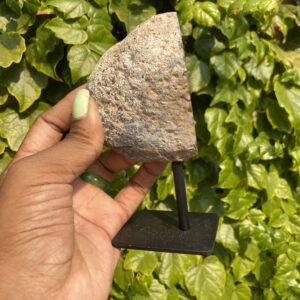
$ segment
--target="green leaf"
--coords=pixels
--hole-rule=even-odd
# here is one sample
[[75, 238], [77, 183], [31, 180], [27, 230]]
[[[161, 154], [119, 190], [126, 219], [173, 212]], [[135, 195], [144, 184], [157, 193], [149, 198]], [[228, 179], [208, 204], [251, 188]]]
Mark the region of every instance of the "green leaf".
[[239, 284], [235, 285], [232, 276], [229, 274], [227, 274], [226, 286], [225, 287], [225, 292], [222, 299], [239, 300], [250, 300], [251, 298], [251, 291], [249, 287], [245, 284]]
[[11, 161], [13, 158], [13, 154], [10, 152], [6, 151], [6, 152], [3, 153], [5, 154], [0, 155], [0, 174], [2, 173], [7, 166]]
[[8, 98], [8, 93], [6, 88], [5, 87], [1, 87], [0, 85], [0, 105], [3, 105], [5, 103]]
[[161, 282], [171, 288], [171, 287], [177, 285], [175, 284], [179, 284], [183, 285], [183, 281], [184, 277], [183, 270], [185, 269], [186, 265], [186, 261], [187, 259], [185, 255], [168, 253], [163, 253], [161, 256], [160, 260], [160, 264], [157, 270], [158, 275]]
[[116, 43], [116, 39], [111, 33], [104, 25], [91, 25], [87, 27], [88, 39], [88, 48], [100, 55], [104, 54], [104, 52]]
[[227, 133], [227, 131], [223, 124], [227, 116], [227, 114], [225, 110], [217, 108], [208, 108], [205, 112], [205, 120], [207, 124], [208, 129], [210, 133], [210, 143], [211, 143], [215, 142], [224, 137]]
[[239, 248], [239, 244], [238, 241], [235, 236], [234, 232], [233, 227], [229, 224], [222, 223], [222, 224], [218, 230], [217, 236], [216, 238], [217, 242], [222, 243], [223, 246], [233, 252], [237, 252]]
[[181, 24], [184, 24], [192, 20], [194, 15], [193, 12], [193, 7], [195, 0], [181, 0], [176, 3], [175, 8], [178, 12], [179, 10], [179, 19]]
[[228, 188], [226, 189], [235, 188], [241, 184], [244, 179], [241, 168], [239, 165], [240, 164], [239, 160], [235, 160], [235, 161], [229, 158], [226, 158], [220, 165], [221, 170], [219, 175], [219, 179], [218, 186], [222, 188]]
[[269, 121], [273, 127], [273, 128], [277, 128], [278, 130], [286, 132], [290, 132], [291, 126], [291, 125], [288, 119], [288, 115], [284, 110], [284, 109], [279, 106], [278, 102], [273, 100], [270, 98], [266, 98], [265, 101], [266, 109], [266, 113]]
[[247, 169], [247, 182], [249, 186], [259, 190], [266, 188], [266, 184], [267, 172], [264, 166], [260, 164], [251, 164]]
[[167, 176], [161, 176], [157, 181], [157, 195], [159, 200], [164, 200], [168, 197], [167, 196], [171, 195], [175, 196], [175, 191], [174, 184], [173, 175], [171, 171], [169, 171], [167, 175], [166, 173]]
[[132, 284], [134, 278], [134, 274], [132, 270], [125, 270], [123, 267], [123, 263], [124, 263], [123, 259], [119, 259], [115, 272], [114, 277], [114, 281], [122, 290], [127, 291], [128, 289]]
[[231, 266], [232, 266], [232, 270], [235, 278], [235, 280], [240, 281], [253, 270], [254, 266], [254, 262], [247, 259], [248, 258], [243, 258], [239, 256], [236, 256], [233, 260]]
[[105, 0], [105, 7], [101, 8], [101, 9], [90, 6], [89, 11], [88, 9], [89, 24], [92, 25], [103, 25], [106, 29], [110, 31], [113, 29], [113, 25], [111, 23], [111, 19], [106, 6], [107, 6], [107, 0]]
[[8, 146], [6, 142], [0, 138], [0, 154], [1, 156], [4, 152], [6, 147]]
[[271, 77], [273, 73], [274, 65], [274, 59], [269, 55], [268, 55], [261, 61], [257, 61], [259, 60], [255, 57], [251, 59], [245, 65], [244, 63], [244, 67], [248, 74], [253, 76], [255, 79], [265, 81], [270, 80]]
[[225, 20], [221, 22], [221, 26], [220, 27], [222, 32], [229, 40], [237, 38], [244, 35], [248, 30], [249, 28], [247, 19], [241, 14], [238, 15], [233, 17], [231, 16], [226, 15]]
[[156, 267], [158, 262], [156, 254], [152, 252], [141, 251], [135, 250], [130, 250], [128, 254], [126, 256], [124, 263], [124, 268], [127, 270], [131, 270], [135, 272], [140, 272], [147, 275], [151, 275], [153, 271]]
[[200, 91], [208, 85], [210, 81], [210, 73], [209, 68], [206, 62], [199, 60], [198, 59], [196, 55], [188, 55], [186, 58], [186, 63], [188, 74], [189, 85], [189, 89], [191, 93], [195, 92], [196, 93]]
[[99, 58], [99, 55], [91, 51], [87, 45], [75, 45], [70, 48], [67, 57], [71, 71], [72, 78], [72, 82], [75, 83], [81, 78], [89, 75], [93, 70]]
[[299, 103], [300, 95], [300, 88], [295, 86], [290, 86], [284, 85], [276, 81], [274, 84], [274, 89], [279, 105], [287, 112], [289, 120], [291, 123], [296, 133], [297, 139], [297, 143], [300, 144], [300, 101]]
[[279, 177], [278, 173], [275, 171], [268, 173], [266, 180], [266, 187], [268, 198], [269, 199], [273, 198], [275, 196], [279, 198], [288, 199], [293, 200], [294, 199], [292, 194], [291, 189], [288, 183], [285, 179]]
[[229, 206], [226, 212], [226, 216], [233, 219], [238, 220], [242, 220], [247, 216], [249, 209], [250, 208], [254, 205], [257, 199], [257, 195], [254, 193], [249, 192], [251, 191], [247, 191], [244, 189], [234, 189], [230, 191], [226, 197], [222, 198], [222, 201], [229, 204]]
[[48, 23], [46, 22], [37, 28], [36, 33], [36, 38], [35, 36], [34, 42], [36, 45], [37, 50], [40, 56], [44, 55], [46, 56], [51, 52], [53, 52], [60, 41], [56, 37], [54, 33], [50, 30], [44, 27]]
[[252, 296], [250, 287], [247, 285], [242, 283], [237, 285], [236, 286], [234, 292], [233, 292], [231, 300], [248, 300], [252, 299], [251, 295]]
[[51, 53], [46, 57], [45, 55], [41, 55], [38, 51], [37, 45], [36, 43], [32, 43], [27, 47], [26, 54], [26, 61], [39, 72], [58, 81], [61, 81], [61, 78], [57, 75], [56, 71], [56, 67], [63, 57], [64, 53], [63, 48], [59, 47], [57, 51]]
[[49, 105], [41, 102], [34, 105], [30, 110], [29, 115], [23, 115], [19, 114], [14, 110], [10, 108], [6, 108], [3, 112], [0, 112], [0, 136], [5, 139], [6, 139], [9, 146], [12, 151], [17, 151], [31, 125], [37, 116], [42, 112], [49, 108]]
[[220, 21], [221, 15], [219, 10], [216, 4], [213, 3], [208, 1], [203, 1], [205, 2], [196, 2], [194, 5], [194, 19], [197, 24], [203, 26], [207, 26], [209, 27], [218, 25]]
[[235, 124], [238, 128], [244, 128], [242, 129], [246, 132], [252, 133], [253, 127], [253, 116], [248, 112], [243, 109], [240, 109], [238, 105], [232, 105], [232, 107], [230, 109], [228, 116], [225, 121], [227, 123], [231, 123]]
[[125, 24], [126, 30], [127, 32], [131, 32], [136, 26], [148, 19], [156, 13], [155, 8], [151, 5], [149, 1], [133, 0], [109, 0], [110, 5], [109, 7], [111, 12], [116, 14], [119, 20]]
[[80, 17], [87, 13], [88, 8], [88, 4], [86, 1], [82, 0], [63, 0], [65, 1], [57, 0], [48, 0], [47, 3], [49, 5], [55, 7], [61, 12], [63, 13], [65, 18], [70, 19]]
[[6, 5], [13, 11], [19, 15], [20, 15], [24, 4], [25, 0], [6, 0]]
[[24, 63], [20, 64], [14, 65], [6, 72], [5, 84], [10, 94], [14, 96], [17, 100], [19, 104], [19, 111], [22, 112], [29, 108], [40, 96], [42, 91], [47, 85], [48, 80], [46, 76], [30, 68]]
[[85, 30], [78, 20], [64, 20], [59, 17], [56, 17], [52, 19], [44, 26], [49, 29], [54, 33], [57, 38], [61, 39], [67, 44], [74, 44], [72, 45], [82, 44], [87, 40], [88, 36]]
[[186, 285], [188, 290], [190, 294], [198, 299], [205, 300], [217, 300], [221, 299], [224, 289], [226, 278], [226, 274], [223, 266], [218, 259], [214, 256], [210, 256], [205, 258], [202, 263], [191, 267], [188, 271], [186, 275]]
[[178, 290], [174, 287], [171, 287], [173, 288], [167, 290], [167, 300], [179, 300], [179, 294]]
[[7, 68], [13, 63], [19, 63], [26, 48], [24, 38], [17, 33], [13, 32], [9, 32], [0, 35], [0, 67]]
[[238, 69], [239, 68], [238, 59], [234, 53], [230, 52], [226, 51], [228, 52], [224, 52], [220, 55], [215, 56], [211, 57], [210, 62], [215, 71], [221, 79], [222, 78], [223, 78], [227, 80], [234, 76]]
[[[165, 288], [157, 279], [153, 279], [153, 280], [150, 286], [149, 287], [149, 298], [143, 299], [154, 300], [167, 300], [167, 292]], [[138, 298], [134, 298], [136, 299], [138, 300]]]

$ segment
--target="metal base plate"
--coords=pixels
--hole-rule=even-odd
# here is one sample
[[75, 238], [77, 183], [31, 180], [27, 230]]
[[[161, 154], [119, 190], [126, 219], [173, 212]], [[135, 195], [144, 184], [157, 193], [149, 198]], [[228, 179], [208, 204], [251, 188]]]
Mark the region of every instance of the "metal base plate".
[[218, 215], [211, 213], [189, 213], [190, 229], [185, 231], [178, 229], [177, 212], [172, 211], [137, 211], [129, 221], [124, 226], [112, 241], [113, 246], [117, 248], [139, 249], [153, 251], [191, 254], [210, 255], [213, 250], [218, 224]]

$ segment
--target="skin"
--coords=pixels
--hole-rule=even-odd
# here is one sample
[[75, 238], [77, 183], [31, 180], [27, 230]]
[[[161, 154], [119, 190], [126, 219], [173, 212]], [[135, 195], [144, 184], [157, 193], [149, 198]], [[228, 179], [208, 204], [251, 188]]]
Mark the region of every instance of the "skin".
[[151, 186], [164, 169], [165, 164], [156, 162], [144, 163], [130, 181], [113, 199], [97, 187], [84, 182], [78, 177], [82, 172], [87, 170], [111, 182], [115, 173], [136, 163], [112, 151], [101, 154], [104, 138], [103, 130], [95, 102], [90, 99], [88, 114], [80, 120], [71, 120], [72, 105], [76, 90], [69, 94], [55, 106], [41, 115], [31, 128], [13, 161], [0, 177], [0, 299], [12, 300], [25, 299], [73, 299], [107, 299], [116, 265], [121, 251], [111, 246], [111, 240], [138, 207]]

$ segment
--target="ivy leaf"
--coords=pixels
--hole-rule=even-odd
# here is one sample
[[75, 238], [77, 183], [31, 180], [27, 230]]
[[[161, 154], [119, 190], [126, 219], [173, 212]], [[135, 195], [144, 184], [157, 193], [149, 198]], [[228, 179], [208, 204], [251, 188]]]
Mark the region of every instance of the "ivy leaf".
[[248, 260], [247, 258], [243, 258], [239, 256], [236, 256], [233, 260], [231, 266], [232, 266], [232, 270], [235, 278], [235, 280], [240, 281], [248, 274], [253, 270], [254, 266], [255, 265], [253, 261]]
[[244, 67], [248, 74], [253, 76], [255, 79], [265, 81], [270, 80], [271, 77], [273, 73], [274, 65], [274, 59], [269, 55], [264, 58], [261, 62], [258, 62], [257, 58], [255, 57], [251, 59], [245, 65], [244, 63]]
[[249, 192], [251, 191], [247, 191], [244, 189], [234, 189], [230, 191], [226, 197], [222, 198], [222, 201], [229, 204], [229, 207], [226, 214], [227, 217], [237, 220], [242, 220], [247, 216], [249, 209], [253, 206], [257, 199], [257, 195], [254, 193]]
[[26, 49], [25, 42], [24, 38], [19, 35], [18, 33], [13, 32], [9, 32], [0, 35], [0, 67], [7, 68], [13, 63], [18, 63], [21, 61], [22, 57], [23, 54]]
[[134, 274], [132, 270], [125, 270], [123, 267], [124, 260], [123, 259], [119, 259], [114, 275], [114, 281], [122, 290], [127, 291], [130, 286], [132, 283], [134, 278]]
[[222, 243], [224, 247], [232, 251], [233, 252], [237, 252], [239, 248], [239, 244], [238, 241], [235, 236], [234, 232], [233, 227], [229, 224], [222, 223], [222, 224], [218, 230], [217, 236], [216, 238], [217, 242]]
[[278, 130], [286, 132], [290, 132], [291, 127], [290, 123], [288, 119], [288, 115], [284, 110], [284, 109], [279, 106], [278, 102], [271, 99], [271, 98], [267, 98], [265, 99], [266, 113], [269, 121], [273, 127], [278, 129]]
[[199, 299], [204, 300], [208, 300], [221, 299], [224, 290], [226, 275], [224, 268], [221, 262], [214, 256], [210, 256], [205, 258], [202, 263], [191, 267], [188, 271], [186, 275], [186, 285], [189, 292], [192, 296], [196, 296], [198, 300]]
[[228, 51], [219, 55], [211, 57], [210, 61], [213, 68], [220, 78], [223, 78], [227, 80], [234, 76], [236, 72], [237, 72], [239, 67], [238, 60], [236, 56], [233, 52], [228, 52]]
[[1, 156], [4, 152], [6, 147], [8, 146], [6, 142], [0, 138], [0, 154]]
[[46, 2], [48, 5], [56, 7], [59, 11], [63, 13], [65, 18], [67, 19], [71, 19], [83, 16], [87, 12], [88, 8], [88, 4], [86, 1], [82, 0], [66, 0], [62, 1], [58, 0], [50, 0]]
[[75, 45], [70, 48], [67, 57], [69, 64], [71, 70], [72, 82], [75, 83], [81, 78], [86, 76], [90, 74], [94, 68], [96, 63], [99, 59], [99, 55], [91, 51], [87, 45]]
[[225, 110], [218, 108], [208, 108], [205, 112], [205, 120], [207, 124], [208, 129], [210, 133], [210, 143], [212, 143], [222, 138], [226, 135], [227, 131], [225, 127], [223, 125], [227, 116], [227, 114]]
[[100, 55], [103, 55], [106, 50], [110, 48], [112, 46], [117, 42], [116, 39], [111, 33], [104, 25], [91, 25], [87, 27], [88, 39], [88, 48]]
[[135, 272], [140, 272], [146, 275], [151, 275], [153, 271], [156, 267], [158, 262], [156, 254], [152, 252], [141, 251], [135, 250], [130, 250], [128, 254], [126, 256], [124, 263], [124, 268], [127, 270], [131, 270]]
[[64, 20], [59, 17], [56, 17], [52, 19], [44, 26], [49, 29], [54, 33], [57, 38], [61, 39], [67, 44], [77, 45], [78, 44], [82, 44], [87, 40], [88, 36], [85, 30], [82, 26], [78, 20]]
[[17, 100], [19, 104], [19, 111], [22, 112], [29, 108], [40, 96], [42, 91], [47, 85], [48, 80], [46, 76], [28, 67], [25, 62], [21, 64], [13, 65], [6, 73], [5, 84], [10, 94], [14, 96]]
[[5, 87], [1, 87], [0, 85], [0, 105], [3, 105], [5, 103], [8, 98], [8, 93], [6, 88]]
[[41, 55], [38, 51], [37, 45], [36, 43], [32, 43], [27, 47], [26, 54], [26, 61], [33, 67], [38, 71], [45, 75], [54, 79], [61, 82], [61, 78], [57, 75], [56, 71], [56, 67], [63, 57], [64, 53], [63, 48], [59, 46], [58, 50], [45, 56], [46, 55]]
[[237, 284], [235, 285], [232, 277], [229, 273], [227, 276], [227, 277], [225, 289], [225, 292], [222, 299], [241, 300], [250, 300], [251, 298], [251, 291], [249, 287], [245, 284], [241, 283], [242, 284]]
[[210, 81], [210, 73], [209, 68], [206, 62], [199, 60], [198, 59], [196, 55], [188, 55], [186, 58], [186, 64], [188, 73], [189, 87], [190, 92], [193, 93], [193, 92], [197, 93], [208, 85]]
[[243, 35], [247, 32], [249, 28], [247, 19], [241, 14], [238, 15], [233, 17], [226, 15], [225, 19], [221, 24], [220, 28], [223, 34], [230, 40], [232, 40], [239, 37]]
[[267, 172], [264, 166], [260, 164], [251, 164], [247, 170], [247, 181], [249, 186], [259, 190], [266, 188], [266, 184]]
[[125, 24], [126, 30], [127, 32], [131, 32], [136, 26], [148, 19], [156, 13], [155, 8], [151, 5], [149, 1], [133, 0], [109, 0], [110, 5], [109, 7], [111, 12], [116, 14], [119, 20]]
[[288, 115], [288, 117], [296, 132], [298, 144], [300, 144], [300, 101], [299, 103], [300, 95], [300, 88], [295, 86], [290, 86], [284, 85], [280, 83], [277, 81], [275, 81], [274, 86], [275, 93], [279, 104], [286, 111]]
[[193, 12], [193, 7], [195, 0], [181, 0], [176, 3], [175, 8], [178, 12], [179, 10], [179, 19], [181, 24], [184, 24], [192, 20], [194, 15]]
[[105, 7], [101, 8], [101, 9], [90, 6], [90, 7], [87, 14], [89, 18], [89, 24], [92, 25], [103, 25], [107, 30], [111, 31], [113, 28], [113, 26], [111, 22], [111, 18], [108, 12], [107, 5], [107, 0], [104, 1], [104, 3]]
[[194, 19], [197, 24], [203, 26], [207, 26], [209, 27], [218, 25], [220, 21], [221, 15], [219, 10], [216, 4], [208, 1], [203, 1], [205, 2], [196, 2], [194, 5]]
[[13, 11], [19, 15], [20, 15], [24, 4], [25, 0], [6, 0], [6, 5]]
[[243, 178], [241, 169], [239, 165], [237, 164], [240, 163], [229, 158], [226, 158], [220, 165], [221, 170], [219, 176], [219, 181], [218, 186], [222, 188], [226, 188], [228, 189], [232, 188], [236, 188], [241, 182], [244, 178]]
[[183, 284], [183, 279], [184, 279], [182, 270], [183, 271], [185, 269], [186, 263], [186, 258], [184, 255], [168, 253], [163, 253], [161, 256], [160, 261], [160, 265], [157, 270], [158, 275], [161, 282], [171, 288], [171, 287], [176, 285], [177, 284]]
[[[153, 299], [162, 300], [166, 300], [167, 298], [167, 292], [165, 288], [157, 279], [153, 279], [153, 280], [150, 286], [149, 287], [149, 291], [148, 289], [149, 294], [149, 298], [143, 298], [146, 300], [155, 300]], [[140, 299], [142, 298], [137, 297], [136, 300]]]
[[0, 136], [5, 139], [6, 139], [9, 146], [12, 151], [17, 151], [23, 140], [28, 130], [35, 119], [39, 114], [49, 108], [49, 105], [41, 102], [32, 107], [29, 115], [20, 115], [14, 110], [10, 108], [6, 108], [3, 112], [0, 112]]
[[34, 38], [34, 42], [38, 52], [40, 56], [45, 55], [43, 56], [47, 56], [49, 53], [54, 51], [56, 47], [59, 43], [59, 41], [56, 37], [54, 33], [50, 30], [44, 27], [47, 23], [48, 22], [46, 22], [37, 28], [36, 33], [36, 37]]
[[275, 171], [269, 173], [266, 179], [266, 187], [268, 198], [269, 199], [273, 198], [275, 196], [279, 197], [277, 198], [288, 199], [293, 200], [294, 199], [292, 194], [291, 189], [288, 183], [285, 179], [279, 177], [278, 173]]

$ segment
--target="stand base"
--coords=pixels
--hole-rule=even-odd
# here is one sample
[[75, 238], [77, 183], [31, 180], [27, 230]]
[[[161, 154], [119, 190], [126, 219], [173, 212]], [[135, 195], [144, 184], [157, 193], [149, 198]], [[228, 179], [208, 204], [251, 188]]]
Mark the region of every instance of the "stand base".
[[153, 211], [137, 211], [129, 221], [124, 226], [112, 241], [113, 246], [117, 248], [121, 248], [136, 249], [154, 251], [204, 255], [206, 256], [211, 254], [213, 250], [218, 224], [218, 215], [211, 213], [189, 213], [190, 229], [182, 232], [178, 227], [178, 221], [177, 212], [165, 211]]

